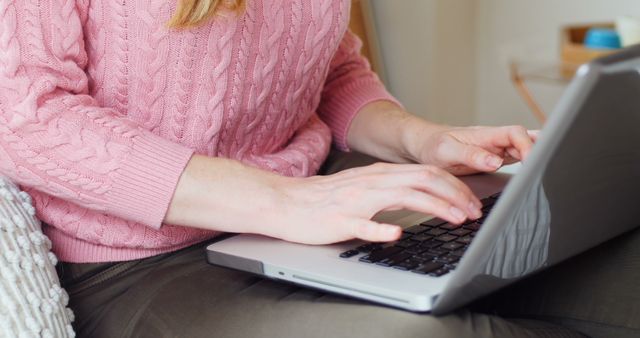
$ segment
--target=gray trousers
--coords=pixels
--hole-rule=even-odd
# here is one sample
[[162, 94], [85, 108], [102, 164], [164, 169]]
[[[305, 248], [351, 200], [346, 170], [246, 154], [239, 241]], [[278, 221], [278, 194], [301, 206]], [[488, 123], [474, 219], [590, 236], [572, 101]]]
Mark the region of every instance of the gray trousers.
[[[449, 315], [440, 317], [403, 311], [269, 280], [246, 273], [213, 266], [206, 264], [203, 243], [175, 252], [135, 261], [94, 264], [73, 264], [63, 263], [58, 266], [63, 285], [71, 295], [70, 305], [76, 315], [74, 326], [81, 337], [369, 337], [640, 337], [640, 255], [640, 229], [614, 240]], [[345, 168], [372, 163], [370, 158], [356, 155], [345, 157], [333, 153], [323, 171], [329, 173]]]

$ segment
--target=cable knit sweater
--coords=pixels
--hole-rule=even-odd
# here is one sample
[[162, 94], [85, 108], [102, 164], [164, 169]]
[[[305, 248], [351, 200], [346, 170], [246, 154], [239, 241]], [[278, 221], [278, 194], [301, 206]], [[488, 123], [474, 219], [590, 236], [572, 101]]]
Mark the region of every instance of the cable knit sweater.
[[236, 159], [253, 166], [292, 176], [313, 175], [326, 157], [332, 137], [338, 148], [346, 149], [346, 134], [351, 120], [363, 105], [376, 100], [392, 100], [359, 52], [361, 43], [347, 29], [350, 0], [248, 0], [245, 11], [239, 15], [223, 11], [204, 26], [182, 31], [168, 30], [166, 24], [175, 9], [176, 0], [0, 0], [0, 172], [19, 183], [33, 198], [37, 212], [59, 258], [71, 262], [94, 262], [138, 259], [178, 249], [212, 237], [217, 233], [162, 223], [180, 174], [193, 153]]

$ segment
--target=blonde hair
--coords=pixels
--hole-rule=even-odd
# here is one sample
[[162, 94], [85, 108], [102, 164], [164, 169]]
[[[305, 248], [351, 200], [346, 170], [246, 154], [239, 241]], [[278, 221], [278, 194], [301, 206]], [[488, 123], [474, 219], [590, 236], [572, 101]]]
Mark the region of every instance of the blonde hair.
[[176, 11], [168, 23], [168, 26], [172, 28], [187, 28], [197, 26], [205, 22], [215, 15], [216, 12], [221, 8], [226, 8], [240, 12], [244, 6], [244, 0], [179, 0]]

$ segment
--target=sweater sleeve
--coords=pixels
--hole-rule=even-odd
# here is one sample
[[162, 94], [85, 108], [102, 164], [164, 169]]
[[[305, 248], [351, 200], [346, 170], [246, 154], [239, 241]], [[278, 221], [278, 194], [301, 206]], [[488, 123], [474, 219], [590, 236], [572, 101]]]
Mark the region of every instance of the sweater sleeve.
[[192, 154], [192, 150], [164, 139], [142, 128], [113, 109], [99, 106], [94, 98], [89, 95], [88, 77], [84, 70], [89, 60], [84, 45], [82, 22], [87, 15], [80, 2], [74, 0], [0, 1], [0, 171], [18, 183], [87, 208], [159, 228], [166, 212], [179, 178]]
[[374, 101], [383, 100], [391, 101], [401, 106], [399, 102], [387, 91], [377, 75], [371, 69], [369, 62], [360, 52], [362, 41], [350, 31], [346, 32], [331, 62], [327, 79], [325, 83], [318, 111], [320, 117], [331, 129], [335, 146], [339, 149], [345, 151], [349, 150], [347, 143], [347, 135], [351, 122], [363, 106]]

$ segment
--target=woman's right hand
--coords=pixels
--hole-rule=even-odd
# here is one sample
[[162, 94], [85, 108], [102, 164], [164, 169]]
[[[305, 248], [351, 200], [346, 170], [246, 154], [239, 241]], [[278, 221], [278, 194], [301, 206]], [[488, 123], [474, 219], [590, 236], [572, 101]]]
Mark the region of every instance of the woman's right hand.
[[349, 169], [332, 175], [289, 179], [280, 187], [284, 197], [277, 220], [272, 226], [264, 230], [264, 234], [294, 242], [313, 244], [328, 244], [356, 238], [376, 242], [397, 240], [401, 233], [401, 228], [395, 225], [377, 223], [370, 219], [380, 211], [407, 209], [433, 215], [454, 223], [461, 223], [467, 218], [477, 218], [481, 216], [481, 203], [466, 185], [448, 172], [433, 166], [414, 164], [398, 164], [378, 163], [369, 166]]
[[332, 175], [303, 178], [284, 177], [249, 167], [234, 161], [194, 156], [181, 178], [165, 220], [169, 223], [221, 231], [255, 233], [299, 243], [312, 244], [329, 244], [357, 238], [368, 241], [379, 242], [397, 240], [402, 230], [396, 225], [376, 223], [370, 219], [381, 211], [406, 209], [433, 215], [458, 224], [469, 218], [474, 219], [481, 216], [481, 203], [466, 185], [449, 173], [434, 166], [415, 164], [394, 164], [380, 163], [364, 167], [349, 169]]

